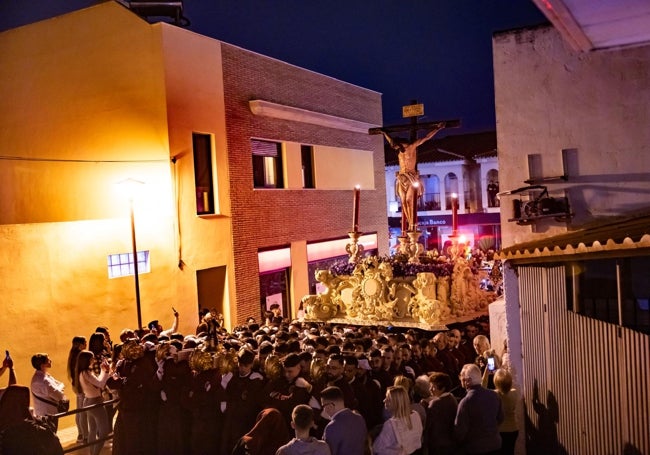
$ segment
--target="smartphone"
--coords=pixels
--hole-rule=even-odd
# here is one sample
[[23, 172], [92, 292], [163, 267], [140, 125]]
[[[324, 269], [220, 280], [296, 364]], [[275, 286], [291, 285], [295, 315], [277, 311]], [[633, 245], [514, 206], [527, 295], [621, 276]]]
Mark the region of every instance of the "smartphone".
[[488, 357], [487, 360], [487, 367], [489, 371], [495, 371], [496, 367], [495, 365], [495, 361], [494, 357]]
[[6, 350], [6, 359], [9, 359], [10, 358], [10, 354], [8, 350]]

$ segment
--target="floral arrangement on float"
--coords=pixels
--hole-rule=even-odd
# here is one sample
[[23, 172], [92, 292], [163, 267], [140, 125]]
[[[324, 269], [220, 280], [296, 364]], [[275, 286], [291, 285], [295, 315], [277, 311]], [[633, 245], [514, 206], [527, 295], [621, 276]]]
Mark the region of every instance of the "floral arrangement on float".
[[425, 252], [415, 261], [407, 254], [396, 254], [392, 256], [371, 256], [352, 261], [341, 261], [324, 270], [315, 271], [315, 277], [325, 291], [303, 297], [302, 304], [305, 311], [305, 319], [360, 324], [380, 324], [400, 326], [416, 326], [428, 329], [434, 329], [450, 322], [485, 313], [488, 305], [497, 298], [496, 286], [486, 286], [486, 282], [493, 283], [500, 279], [499, 264], [486, 261], [486, 254], [480, 249], [472, 249], [456, 244], [443, 256], [435, 250]]

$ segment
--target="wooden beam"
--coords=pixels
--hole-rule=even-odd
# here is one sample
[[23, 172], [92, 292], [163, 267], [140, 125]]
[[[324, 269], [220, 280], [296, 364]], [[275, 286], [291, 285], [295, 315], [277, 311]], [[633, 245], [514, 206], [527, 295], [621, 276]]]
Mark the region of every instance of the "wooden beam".
[[457, 119], [452, 120], [448, 120], [428, 122], [414, 124], [398, 125], [375, 128], [370, 128], [367, 133], [371, 135], [382, 134], [383, 131], [389, 133], [394, 132], [402, 132], [416, 130], [430, 129], [434, 127], [440, 123], [445, 123], [444, 128], [457, 128], [461, 126], [461, 121]]

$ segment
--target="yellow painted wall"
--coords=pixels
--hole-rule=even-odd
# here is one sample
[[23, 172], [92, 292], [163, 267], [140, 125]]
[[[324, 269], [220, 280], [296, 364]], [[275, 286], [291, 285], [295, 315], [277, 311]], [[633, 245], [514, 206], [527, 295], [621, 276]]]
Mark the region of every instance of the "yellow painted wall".
[[309, 294], [308, 258], [307, 253], [307, 241], [291, 242], [291, 258], [290, 297], [290, 306], [289, 310], [292, 318], [297, 317], [298, 308], [302, 297]]
[[[120, 161], [151, 160], [168, 163], [168, 147], [164, 85], [161, 69], [162, 57], [157, 35], [149, 25], [119, 5], [110, 3], [1, 33], [0, 98], [0, 138], [3, 154], [36, 161], [3, 161], [0, 167], [0, 180], [3, 184], [0, 200], [0, 224], [10, 224], [108, 218], [120, 214], [121, 202], [115, 199], [111, 188], [116, 181], [129, 176]], [[83, 160], [87, 163], [46, 161], [51, 160]]]
[[373, 155], [372, 151], [355, 150], [333, 147], [316, 145], [314, 148], [314, 161], [315, 183], [317, 189], [349, 189], [359, 184], [363, 189], [375, 189]]
[[[196, 294], [196, 270], [226, 265], [227, 287], [224, 293], [224, 314], [226, 326], [231, 326], [231, 321], [236, 320], [236, 307], [229, 302], [235, 302], [235, 286], [233, 273], [232, 234], [230, 219], [230, 201], [221, 54], [221, 42], [166, 24], [158, 24], [162, 34], [169, 129], [170, 153], [177, 160], [173, 166], [176, 185], [175, 202], [180, 219], [179, 258], [184, 263], [182, 281], [188, 292]], [[192, 132], [212, 135], [214, 151], [213, 170], [219, 211], [213, 216], [197, 216], [196, 208], [192, 137]]]
[[[164, 26], [151, 26], [113, 1], [0, 34], [0, 139], [3, 157], [23, 158], [0, 160], [0, 348], [12, 351], [20, 384], [28, 384], [32, 375], [31, 354], [47, 351], [53, 360], [52, 375], [66, 381], [65, 364], [73, 335], [89, 336], [99, 324], [108, 326], [116, 340], [124, 327], [136, 327], [134, 277], [108, 279], [107, 254], [131, 252], [131, 241], [127, 198], [116, 191], [116, 182], [129, 177], [147, 182], [135, 203], [137, 250], [150, 250], [151, 272], [140, 276], [143, 324], [158, 318], [167, 329], [172, 321], [172, 305], [181, 313], [180, 332], [193, 333], [197, 323], [196, 270], [223, 265], [232, 266], [230, 227], [225, 215], [208, 219], [194, 215], [193, 168], [191, 154], [191, 130], [214, 134], [221, 214], [229, 213], [223, 113], [220, 82], [218, 45], [212, 39], [192, 56], [183, 45], [196, 44], [196, 34], [172, 36], [183, 41], [172, 45]], [[189, 112], [206, 96], [214, 102], [189, 117]], [[204, 79], [194, 70], [199, 63], [210, 67]], [[172, 69], [183, 59], [191, 60], [195, 66]], [[191, 76], [184, 86], [176, 89], [172, 85]], [[170, 154], [179, 157], [175, 166], [170, 163]], [[230, 296], [234, 291], [234, 284], [226, 290]], [[179, 258], [187, 265], [181, 270]], [[192, 99], [187, 106], [179, 102]]]
[[302, 163], [301, 144], [293, 142], [283, 142], [283, 153], [284, 179], [285, 188], [290, 189], [303, 189], [303, 178]]

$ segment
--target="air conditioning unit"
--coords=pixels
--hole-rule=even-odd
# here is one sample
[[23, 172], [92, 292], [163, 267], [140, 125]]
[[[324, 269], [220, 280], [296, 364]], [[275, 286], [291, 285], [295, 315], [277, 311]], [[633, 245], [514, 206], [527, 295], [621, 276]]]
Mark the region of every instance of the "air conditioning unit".
[[533, 192], [528, 199], [519, 198], [512, 201], [513, 211], [513, 217], [507, 220], [510, 222], [515, 222], [520, 225], [528, 225], [538, 220], [548, 218], [552, 218], [559, 222], [564, 222], [568, 220], [572, 217], [569, 202], [567, 197], [549, 197], [547, 187], [536, 185], [502, 193], [503, 194], [516, 194], [528, 191], [531, 192], [538, 189], [543, 189], [537, 196]]

